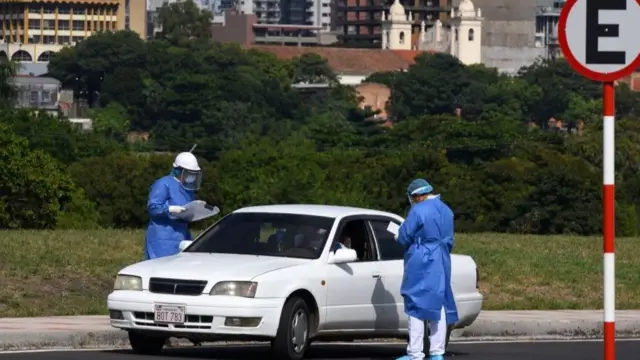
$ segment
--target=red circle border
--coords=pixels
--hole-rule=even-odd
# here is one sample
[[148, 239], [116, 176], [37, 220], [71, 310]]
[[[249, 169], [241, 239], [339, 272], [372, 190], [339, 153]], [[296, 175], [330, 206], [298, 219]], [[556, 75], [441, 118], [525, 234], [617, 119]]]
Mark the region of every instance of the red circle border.
[[[637, 69], [640, 68], [640, 51], [632, 62], [624, 68], [614, 72], [608, 73], [600, 73], [589, 69], [582, 65], [575, 57], [571, 51], [567, 41], [566, 30], [567, 20], [571, 10], [578, 0], [567, 0], [561, 11], [558, 24], [558, 39], [561, 50], [565, 58], [571, 67], [577, 72], [583, 76], [594, 81], [609, 82], [613, 82], [632, 73]], [[636, 1], [640, 7], [640, 0], [636, 0]]]

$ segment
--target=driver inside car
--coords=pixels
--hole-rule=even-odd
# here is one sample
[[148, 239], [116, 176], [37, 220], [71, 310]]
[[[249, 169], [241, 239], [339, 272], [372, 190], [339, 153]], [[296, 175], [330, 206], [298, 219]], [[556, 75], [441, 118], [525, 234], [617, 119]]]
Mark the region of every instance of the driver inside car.
[[340, 238], [338, 242], [334, 243], [332, 251], [336, 251], [337, 249], [344, 248], [350, 249], [351, 247], [351, 238], [348, 236], [343, 234]]

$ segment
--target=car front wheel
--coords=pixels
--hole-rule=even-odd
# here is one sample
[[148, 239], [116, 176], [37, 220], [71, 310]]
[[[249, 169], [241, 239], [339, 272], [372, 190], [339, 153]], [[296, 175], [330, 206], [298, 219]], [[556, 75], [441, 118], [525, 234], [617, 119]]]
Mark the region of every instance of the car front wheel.
[[306, 351], [309, 346], [310, 320], [308, 307], [305, 301], [298, 297], [293, 297], [288, 299], [283, 308], [276, 338], [272, 342], [272, 350], [278, 359], [299, 360], [303, 359]]
[[147, 355], [157, 355], [161, 353], [163, 348], [165, 344], [166, 339], [162, 337], [153, 337], [130, 331], [128, 334], [129, 338], [130, 344], [134, 353], [138, 354]]

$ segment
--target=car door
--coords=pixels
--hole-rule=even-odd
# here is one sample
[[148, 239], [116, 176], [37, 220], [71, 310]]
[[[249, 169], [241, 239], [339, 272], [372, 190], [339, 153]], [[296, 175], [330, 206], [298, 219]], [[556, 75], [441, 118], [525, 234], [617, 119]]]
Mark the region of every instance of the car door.
[[352, 263], [338, 264], [328, 264], [326, 286], [327, 290], [326, 309], [326, 322], [323, 330], [337, 330], [368, 331], [374, 329], [376, 325], [376, 302], [379, 298], [379, 291], [381, 284], [381, 278], [377, 251], [367, 223], [362, 217], [347, 217], [341, 221], [332, 244], [331, 251], [334, 251], [334, 244], [340, 240], [341, 235], [348, 234], [351, 238], [351, 248], [358, 253], [358, 260]]
[[408, 323], [408, 318], [404, 311], [404, 301], [400, 293], [400, 288], [402, 283], [404, 268], [404, 248], [395, 240], [395, 234], [388, 230], [390, 222], [400, 227], [401, 223], [399, 220], [385, 217], [370, 218], [368, 222], [378, 250], [382, 282], [384, 289], [389, 293], [381, 301], [379, 313], [384, 314], [385, 328], [406, 331]]

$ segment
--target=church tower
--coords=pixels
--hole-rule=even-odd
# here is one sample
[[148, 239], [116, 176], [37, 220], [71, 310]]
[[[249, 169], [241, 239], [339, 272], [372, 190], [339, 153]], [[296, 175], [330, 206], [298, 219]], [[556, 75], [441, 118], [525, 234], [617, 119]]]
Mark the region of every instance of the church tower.
[[408, 16], [405, 13], [405, 9], [399, 0], [395, 0], [389, 10], [389, 14], [388, 17], [383, 9], [381, 26], [382, 30], [382, 48], [390, 50], [412, 50], [412, 30], [413, 16], [410, 12]]
[[451, 24], [451, 55], [455, 56], [463, 63], [467, 65], [482, 63], [482, 47], [481, 43], [482, 25], [483, 20], [480, 8], [476, 10], [471, 0], [462, 0], [456, 12], [452, 9]]

